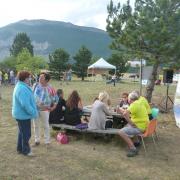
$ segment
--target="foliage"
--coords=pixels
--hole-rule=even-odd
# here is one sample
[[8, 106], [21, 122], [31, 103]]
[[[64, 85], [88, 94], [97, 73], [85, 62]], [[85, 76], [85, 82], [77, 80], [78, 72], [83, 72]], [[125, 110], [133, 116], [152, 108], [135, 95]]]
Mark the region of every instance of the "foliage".
[[53, 53], [49, 55], [49, 70], [50, 70], [53, 77], [59, 79], [64, 71], [66, 71], [66, 70], [68, 66], [68, 61], [70, 56], [64, 49], [60, 48], [58, 49], [56, 49]]
[[10, 69], [15, 70], [16, 62], [16, 58], [13, 56], [9, 57], [8, 57], [3, 60], [0, 64], [1, 69]]
[[121, 53], [113, 53], [109, 59], [108, 58], [108, 62], [114, 65], [115, 67], [116, 65], [116, 72], [118, 76], [121, 76], [121, 74], [126, 72], [128, 70], [129, 66], [127, 63], [128, 57]]
[[10, 49], [10, 55], [17, 57], [20, 52], [21, 52], [23, 48], [27, 48], [29, 51], [32, 57], [34, 53], [33, 52], [33, 46], [32, 46], [30, 38], [28, 37], [26, 33], [18, 33], [16, 36]]
[[156, 77], [159, 64], [164, 63], [178, 61], [180, 57], [180, 53], [178, 49], [180, 45], [180, 4], [179, 0], [140, 0], [136, 0], [135, 5], [134, 11], [133, 12], [128, 0], [122, 7], [120, 4], [114, 5], [112, 0], [111, 1], [107, 8], [108, 12], [107, 23], [107, 30], [109, 34], [113, 39], [111, 46], [112, 49], [125, 52], [133, 55], [136, 57], [145, 59], [149, 58], [153, 63], [153, 70], [151, 79], [149, 84], [147, 88], [146, 95], [149, 101], [151, 100], [152, 92], [154, 88], [154, 84]]
[[82, 78], [83, 81], [85, 76], [86, 76], [87, 72], [88, 64], [89, 66], [92, 56], [92, 54], [90, 50], [88, 49], [83, 45], [82, 47], [81, 45], [81, 47], [74, 57], [75, 62], [76, 61], [74, 65], [74, 67], [76, 74]]
[[102, 57], [99, 56], [93, 56], [91, 59], [90, 64], [89, 62], [90, 65], [94, 63], [99, 59]]
[[29, 49], [23, 48], [21, 52], [18, 54], [17, 58], [17, 62], [16, 67], [17, 71], [23, 70], [27, 70], [33, 73], [39, 73], [40, 69], [44, 69], [47, 68], [47, 65], [45, 61], [42, 57], [36, 56], [32, 57], [29, 51], [27, 50]]

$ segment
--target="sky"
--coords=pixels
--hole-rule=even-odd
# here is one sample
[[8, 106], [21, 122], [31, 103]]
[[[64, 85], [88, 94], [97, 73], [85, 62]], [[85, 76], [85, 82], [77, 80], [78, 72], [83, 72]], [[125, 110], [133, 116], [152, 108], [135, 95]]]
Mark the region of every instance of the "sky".
[[[105, 30], [106, 25], [107, 11], [107, 6], [111, 0], [2, 0], [0, 7], [0, 27], [2, 27], [15, 22], [26, 19], [30, 20], [35, 19], [39, 19], [54, 20], [59, 21], [70, 22], [76, 25], [94, 27]], [[120, 2], [122, 4], [126, 2], [126, 0], [113, 0], [114, 3]], [[135, 0], [130, 0], [132, 6]]]

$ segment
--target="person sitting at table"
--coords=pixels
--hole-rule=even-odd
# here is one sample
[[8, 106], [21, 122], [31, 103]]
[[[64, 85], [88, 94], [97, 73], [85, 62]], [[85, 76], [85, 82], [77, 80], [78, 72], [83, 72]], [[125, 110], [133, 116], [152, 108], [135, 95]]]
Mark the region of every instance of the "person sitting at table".
[[126, 119], [128, 123], [126, 126], [119, 131], [119, 135], [127, 144], [129, 149], [127, 155], [128, 157], [132, 157], [138, 154], [138, 151], [130, 137], [135, 136], [136, 136], [143, 133], [147, 127], [149, 120], [147, 112], [145, 106], [141, 104], [138, 100], [139, 97], [138, 97], [137, 93], [133, 92], [131, 93], [130, 93], [128, 97], [128, 101], [130, 104], [130, 105], [127, 110], [120, 108], [117, 109], [117, 112], [122, 113]]
[[149, 120], [152, 120], [153, 118], [151, 108], [146, 98], [142, 96], [141, 97], [139, 91], [135, 90], [136, 91], [132, 91], [138, 95], [139, 99], [138, 99], [140, 103], [142, 103], [145, 107], [147, 111], [149, 118]]
[[77, 91], [75, 89], [69, 96], [66, 103], [66, 107], [64, 119], [66, 124], [71, 125], [77, 125], [81, 123], [81, 119], [82, 111], [83, 107], [81, 99]]
[[123, 108], [127, 109], [129, 105], [128, 100], [128, 96], [129, 94], [124, 92], [122, 95], [122, 99], [120, 101], [119, 106]]
[[[104, 129], [109, 127], [110, 125], [112, 128], [112, 120], [110, 124], [109, 120], [107, 124], [106, 120], [107, 122], [106, 117], [107, 115], [111, 115], [111, 112], [108, 110], [107, 105], [107, 104], [109, 100], [109, 96], [107, 92], [100, 92], [97, 101], [96, 99], [92, 106], [92, 110], [90, 118], [88, 125], [88, 128], [91, 129]], [[106, 125], [109, 124], [108, 126]]]
[[[50, 112], [49, 119], [49, 123], [52, 124], [60, 124], [64, 123], [64, 117], [66, 106], [66, 101], [64, 99], [64, 94], [62, 89], [58, 89], [57, 91], [57, 95], [59, 99], [58, 103], [56, 107], [53, 111]], [[59, 128], [53, 127], [51, 127], [55, 130], [59, 130]]]
[[[120, 129], [124, 127], [127, 123], [126, 119], [123, 117], [119, 117], [113, 116], [113, 127], [116, 128]], [[122, 94], [122, 98], [119, 103], [119, 107], [124, 108], [122, 109], [127, 109], [129, 106], [128, 100], [128, 96], [129, 94], [125, 92]], [[115, 110], [116, 112], [116, 109]]]

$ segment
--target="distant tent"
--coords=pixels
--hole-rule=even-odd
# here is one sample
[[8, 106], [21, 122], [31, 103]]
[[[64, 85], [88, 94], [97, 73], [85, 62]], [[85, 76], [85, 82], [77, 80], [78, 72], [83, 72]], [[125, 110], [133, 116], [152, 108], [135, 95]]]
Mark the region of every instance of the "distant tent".
[[110, 70], [113, 69], [116, 71], [116, 66], [110, 64], [102, 58], [101, 58], [93, 64], [88, 67], [88, 73], [95, 74], [101, 74], [105, 73]]

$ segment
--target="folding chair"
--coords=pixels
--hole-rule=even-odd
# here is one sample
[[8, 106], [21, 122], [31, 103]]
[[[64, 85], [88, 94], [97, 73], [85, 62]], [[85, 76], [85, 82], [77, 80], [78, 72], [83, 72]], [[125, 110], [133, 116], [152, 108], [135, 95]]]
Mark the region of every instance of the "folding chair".
[[147, 150], [146, 152], [146, 147], [144, 142], [144, 138], [147, 137], [151, 136], [153, 140], [154, 145], [156, 145], [155, 140], [153, 135], [155, 134], [157, 125], [157, 121], [158, 120], [154, 119], [150, 121], [147, 128], [144, 133], [139, 135], [141, 138], [145, 152], [146, 154]]
[[[154, 106], [151, 110], [153, 119], [157, 119], [159, 113], [159, 109], [155, 107]], [[157, 135], [157, 134], [155, 130], [155, 135], [157, 139], [158, 141], [159, 139]]]

